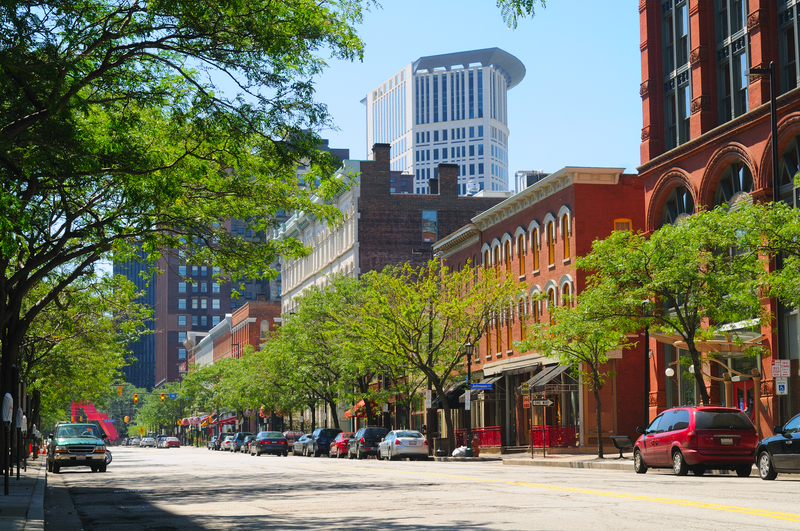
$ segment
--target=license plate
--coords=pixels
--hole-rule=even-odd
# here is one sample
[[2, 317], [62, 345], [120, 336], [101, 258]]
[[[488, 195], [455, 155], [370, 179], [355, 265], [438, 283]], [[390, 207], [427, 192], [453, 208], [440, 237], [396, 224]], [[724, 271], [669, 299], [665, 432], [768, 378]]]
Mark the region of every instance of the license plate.
[[417, 442], [415, 441], [409, 441], [406, 443], [410, 446], [414, 446], [417, 445]]
[[733, 445], [733, 439], [731, 438], [721, 438], [720, 440], [720, 444], [723, 445]]
[[76, 457], [76, 460], [86, 460], [86, 456], [84, 455], [80, 455]]

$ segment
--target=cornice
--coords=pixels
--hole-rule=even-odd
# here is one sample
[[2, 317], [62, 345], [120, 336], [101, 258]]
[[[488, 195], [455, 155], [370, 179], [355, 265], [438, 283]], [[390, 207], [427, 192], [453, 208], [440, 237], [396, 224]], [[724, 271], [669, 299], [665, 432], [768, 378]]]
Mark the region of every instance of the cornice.
[[433, 245], [434, 252], [443, 252], [445, 257], [449, 256], [477, 242], [479, 238], [479, 229], [473, 224], [468, 224], [458, 230], [445, 238], [441, 239]]

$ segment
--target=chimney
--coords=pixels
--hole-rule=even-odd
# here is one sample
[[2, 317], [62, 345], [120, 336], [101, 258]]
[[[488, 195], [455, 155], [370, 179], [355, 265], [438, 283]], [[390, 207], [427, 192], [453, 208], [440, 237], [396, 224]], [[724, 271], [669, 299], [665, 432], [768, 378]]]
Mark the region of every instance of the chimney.
[[373, 160], [379, 163], [379, 167], [384, 167], [384, 165], [387, 169], [390, 165], [390, 151], [391, 147], [390, 144], [380, 143], [375, 143], [372, 148], [372, 160]]
[[458, 197], [459, 190], [458, 185], [458, 173], [459, 165], [455, 164], [438, 164], [438, 173], [439, 177], [438, 190], [439, 196]]

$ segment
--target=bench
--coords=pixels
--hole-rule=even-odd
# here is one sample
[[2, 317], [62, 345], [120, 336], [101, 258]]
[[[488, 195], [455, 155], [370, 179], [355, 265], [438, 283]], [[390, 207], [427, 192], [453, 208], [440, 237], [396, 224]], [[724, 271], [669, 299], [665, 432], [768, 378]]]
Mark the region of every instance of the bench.
[[615, 446], [620, 452], [618, 459], [623, 459], [623, 450], [633, 450], [634, 446], [633, 443], [628, 436], [611, 436], [610, 438]]

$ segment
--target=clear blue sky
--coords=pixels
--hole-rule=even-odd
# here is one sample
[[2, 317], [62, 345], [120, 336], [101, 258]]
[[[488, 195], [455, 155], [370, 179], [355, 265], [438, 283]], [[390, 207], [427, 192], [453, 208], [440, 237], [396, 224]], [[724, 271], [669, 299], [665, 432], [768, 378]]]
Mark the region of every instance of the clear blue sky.
[[520, 169], [554, 171], [566, 166], [596, 166], [623, 167], [632, 174], [640, 163], [639, 151], [642, 122], [640, 95], [641, 69], [639, 46], [639, 16], [637, 3], [629, 0], [585, 1], [550, 0], [545, 8], [537, 7], [535, 18], [522, 20], [516, 30], [506, 28], [494, 0], [382, 0], [383, 8], [368, 13], [358, 31], [366, 46], [364, 61], [353, 63], [331, 60], [328, 69], [317, 79], [317, 99], [327, 105], [339, 131], [323, 131], [322, 136], [331, 140], [331, 146], [350, 149], [351, 158], [362, 159], [366, 156], [366, 109], [359, 101], [370, 91], [406, 65], [423, 56], [491, 47], [502, 48], [522, 61], [527, 71], [525, 79], [509, 93], [509, 173]]

